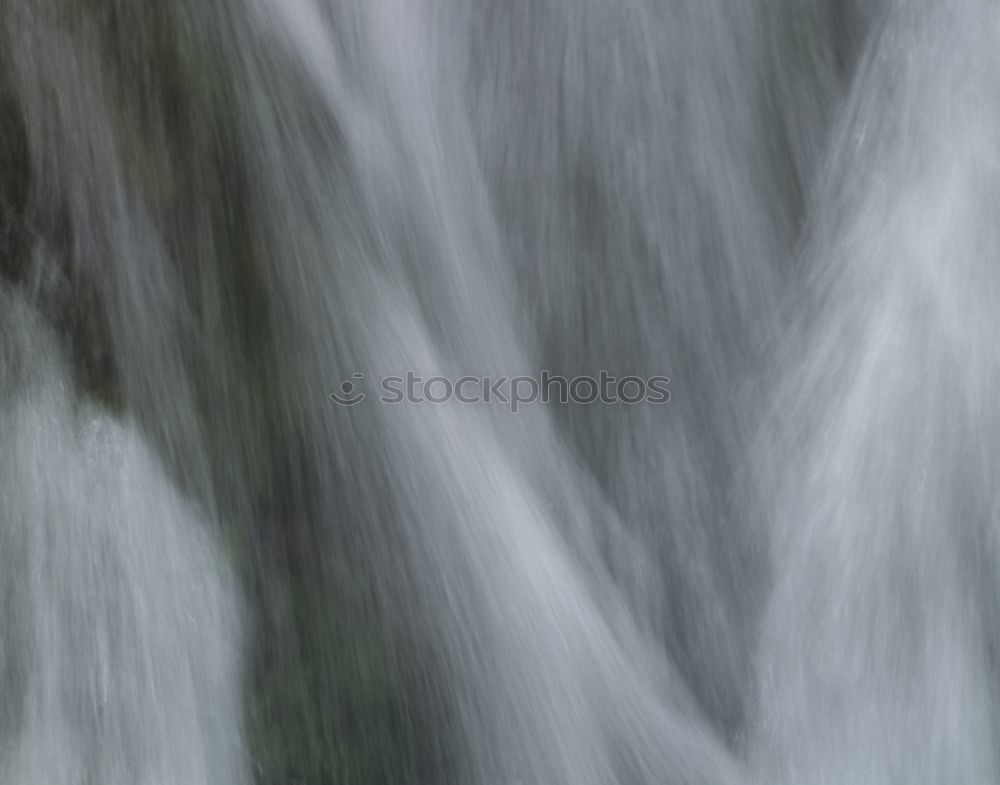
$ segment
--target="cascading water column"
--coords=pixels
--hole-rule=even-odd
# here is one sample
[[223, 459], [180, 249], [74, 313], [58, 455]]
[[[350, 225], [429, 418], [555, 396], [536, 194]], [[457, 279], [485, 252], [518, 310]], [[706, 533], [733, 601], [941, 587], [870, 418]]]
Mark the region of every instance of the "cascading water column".
[[242, 614], [233, 579], [198, 512], [174, 489], [158, 460], [133, 427], [75, 400], [55, 342], [28, 307], [0, 294], [0, 585], [3, 637], [0, 641], [0, 781], [25, 785], [178, 785], [234, 785], [245, 781], [245, 757], [241, 736], [241, 674]]
[[837, 132], [814, 207], [816, 225], [804, 258], [813, 273], [809, 288], [794, 299], [803, 338], [789, 341], [776, 353], [777, 403], [758, 447], [765, 515], [773, 522], [772, 562], [775, 578], [756, 659], [762, 689], [753, 747], [762, 782], [821, 784], [982, 783], [997, 781], [996, 688], [998, 524], [1000, 467], [993, 447], [1000, 430], [994, 394], [1000, 383], [1000, 355], [993, 337], [1000, 291], [1000, 157], [996, 149], [1000, 134], [1000, 13], [992, 3], [898, 3], [871, 42]]

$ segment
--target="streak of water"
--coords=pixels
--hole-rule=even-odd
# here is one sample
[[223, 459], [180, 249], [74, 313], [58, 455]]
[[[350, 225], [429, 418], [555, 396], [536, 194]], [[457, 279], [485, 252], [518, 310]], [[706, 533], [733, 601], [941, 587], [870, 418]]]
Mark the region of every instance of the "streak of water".
[[[1000, 360], [989, 339], [997, 279], [1000, 107], [999, 11], [989, 3], [677, 0], [176, 0], [10, 0], [0, 7], [0, 439], [0, 619], [0, 783], [113, 784], [454, 782], [463, 785], [652, 785], [656, 783], [971, 783], [997, 780], [997, 475], [991, 402]], [[540, 372], [673, 378], [670, 405], [537, 404], [512, 413], [486, 404], [335, 406], [326, 395], [346, 378], [536, 375]]]

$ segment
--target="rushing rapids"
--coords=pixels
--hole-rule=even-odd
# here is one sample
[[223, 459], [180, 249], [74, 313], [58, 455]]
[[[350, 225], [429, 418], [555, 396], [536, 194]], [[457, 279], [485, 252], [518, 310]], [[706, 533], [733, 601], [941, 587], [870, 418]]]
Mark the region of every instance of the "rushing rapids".
[[[1000, 413], [1000, 352], [992, 341], [1000, 274], [1000, 5], [980, 0], [1, 0], [0, 22], [0, 785], [349, 785], [454, 783], [458, 785], [976, 785], [1000, 781]], [[670, 379], [669, 402], [541, 400], [513, 411], [492, 401], [384, 402], [371, 394], [379, 379], [416, 374], [457, 392], [457, 379], [536, 378], [543, 371], [566, 378]]]

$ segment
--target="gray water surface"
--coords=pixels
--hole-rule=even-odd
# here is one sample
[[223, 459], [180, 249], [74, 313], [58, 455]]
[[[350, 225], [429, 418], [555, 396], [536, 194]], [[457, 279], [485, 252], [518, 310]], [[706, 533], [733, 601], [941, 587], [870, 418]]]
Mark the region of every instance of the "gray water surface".
[[[0, 785], [349, 785], [454, 783], [458, 785], [982, 785], [999, 782], [1000, 506], [999, 352], [992, 339], [1000, 277], [1000, 5], [982, 0], [246, 0], [2, 0], [0, 37]], [[336, 405], [328, 395], [349, 379], [537, 376], [543, 369], [565, 376], [670, 377], [669, 404], [533, 403], [517, 411], [486, 403]]]

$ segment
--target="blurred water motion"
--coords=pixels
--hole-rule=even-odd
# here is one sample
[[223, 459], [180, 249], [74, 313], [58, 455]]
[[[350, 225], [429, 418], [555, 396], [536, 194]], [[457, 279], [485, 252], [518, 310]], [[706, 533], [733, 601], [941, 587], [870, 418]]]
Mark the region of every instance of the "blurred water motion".
[[[249, 0], [3, 0], [0, 20], [0, 785], [361, 785], [974, 784], [999, 782], [1000, 416], [1000, 347], [992, 339], [1000, 282], [1000, 5], [979, 0]], [[538, 376], [542, 369], [566, 377], [670, 377], [669, 404], [551, 401], [517, 409], [463, 402], [337, 405], [330, 397], [347, 379]]]

